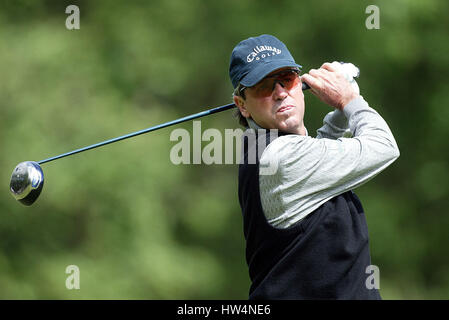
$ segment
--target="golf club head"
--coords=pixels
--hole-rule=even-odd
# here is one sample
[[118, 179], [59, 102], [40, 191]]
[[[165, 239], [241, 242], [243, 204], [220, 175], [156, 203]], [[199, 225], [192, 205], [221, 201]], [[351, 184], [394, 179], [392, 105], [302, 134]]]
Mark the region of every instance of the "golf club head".
[[[345, 75], [348, 81], [352, 83], [356, 81], [354, 79], [359, 77], [360, 73], [360, 71], [358, 67], [351, 63], [340, 62], [341, 66], [341, 70]], [[302, 84], [302, 90], [306, 90], [310, 89], [310, 86], [304, 82]], [[356, 90], [358, 90], [358, 84]]]
[[40, 166], [37, 162], [31, 161], [26, 161], [18, 164], [15, 168], [12, 173], [10, 184], [10, 190], [14, 198], [18, 201], [25, 205], [30, 206], [36, 201], [40, 194], [43, 188], [44, 180], [44, 175], [42, 170]]

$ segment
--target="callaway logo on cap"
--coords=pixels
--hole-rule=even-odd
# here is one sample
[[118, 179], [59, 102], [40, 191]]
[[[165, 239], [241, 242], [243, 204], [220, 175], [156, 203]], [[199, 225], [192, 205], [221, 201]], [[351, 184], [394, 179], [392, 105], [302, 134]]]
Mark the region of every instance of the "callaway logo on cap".
[[230, 76], [234, 89], [240, 83], [246, 87], [250, 87], [256, 84], [266, 76], [273, 71], [285, 67], [293, 67], [302, 68], [297, 64], [285, 45], [278, 39], [271, 35], [262, 35], [257, 37], [252, 37], [242, 41], [235, 47], [231, 55], [229, 71]]

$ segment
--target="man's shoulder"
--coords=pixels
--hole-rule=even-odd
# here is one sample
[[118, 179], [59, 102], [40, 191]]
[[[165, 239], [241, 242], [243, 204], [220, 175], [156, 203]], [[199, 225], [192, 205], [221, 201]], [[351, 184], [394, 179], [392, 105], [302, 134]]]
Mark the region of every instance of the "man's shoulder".
[[308, 152], [316, 139], [309, 136], [305, 136], [293, 134], [282, 135], [270, 142], [260, 156], [260, 164], [263, 166], [272, 166], [273, 163], [276, 163], [280, 170], [276, 170], [276, 173], [282, 175], [285, 167], [290, 167], [292, 163], [298, 162], [303, 155]]
[[282, 135], [272, 141], [267, 147], [262, 155], [263, 156], [272, 156], [281, 157], [286, 156], [292, 153], [296, 153], [300, 148], [305, 148], [316, 139], [309, 136], [305, 136], [294, 134], [289, 134], [287, 135]]

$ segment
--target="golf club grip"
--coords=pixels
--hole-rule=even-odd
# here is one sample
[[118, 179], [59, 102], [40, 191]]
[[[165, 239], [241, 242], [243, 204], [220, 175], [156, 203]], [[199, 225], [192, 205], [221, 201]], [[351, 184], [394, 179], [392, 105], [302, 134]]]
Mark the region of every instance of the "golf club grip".
[[[360, 72], [359, 68], [355, 66], [351, 63], [348, 63], [340, 61], [340, 65], [341, 64], [345, 74], [346, 74], [346, 77], [349, 77], [354, 80], [354, 79], [359, 77], [360, 73]], [[307, 83], [303, 82], [302, 83], [302, 91], [310, 89], [310, 87]]]
[[229, 104], [218, 107], [188, 116], [161, 124], [145, 129], [111, 139], [91, 145], [49, 158], [37, 162], [39, 165], [58, 159], [89, 150], [103, 146], [109, 144], [133, 137], [153, 131], [173, 125], [177, 124], [202, 117], [212, 114], [224, 111], [235, 107], [234, 103]]

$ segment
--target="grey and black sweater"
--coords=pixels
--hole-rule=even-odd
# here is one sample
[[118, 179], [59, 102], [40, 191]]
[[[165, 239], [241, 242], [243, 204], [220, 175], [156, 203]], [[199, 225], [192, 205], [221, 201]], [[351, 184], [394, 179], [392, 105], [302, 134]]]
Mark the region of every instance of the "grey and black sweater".
[[[243, 160], [239, 168], [239, 198], [244, 220], [244, 230], [247, 243], [246, 255], [251, 279], [250, 299], [380, 299], [378, 290], [366, 288], [366, 268], [371, 265], [366, 221], [361, 203], [352, 190], [372, 178], [389, 165], [400, 155], [394, 138], [383, 118], [360, 97], [345, 106], [343, 111], [336, 110], [325, 116], [323, 128], [319, 128], [317, 138], [292, 134], [281, 134], [276, 139], [263, 130], [256, 130], [257, 139], [249, 139], [245, 133], [244, 152], [245, 157], [259, 147], [259, 156], [255, 164]], [[260, 129], [254, 122], [250, 121], [251, 127]], [[275, 170], [261, 170], [274, 165]]]

